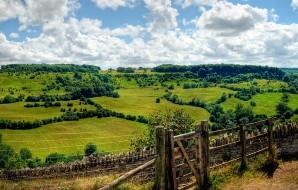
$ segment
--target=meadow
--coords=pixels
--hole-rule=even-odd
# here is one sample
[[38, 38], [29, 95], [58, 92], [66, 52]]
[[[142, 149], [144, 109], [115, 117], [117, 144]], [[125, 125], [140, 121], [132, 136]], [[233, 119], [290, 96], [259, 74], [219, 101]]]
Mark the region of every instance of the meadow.
[[288, 86], [288, 84], [282, 81], [274, 80], [259, 79], [255, 79], [255, 80], [247, 82], [243, 82], [231, 84], [227, 84], [226, 86], [228, 87], [237, 88], [249, 88], [253, 86], [257, 87], [263, 90], [267, 90], [269, 89], [276, 90], [282, 88], [282, 87], [287, 88]]
[[177, 95], [184, 101], [190, 101], [194, 98], [197, 98], [204, 101], [208, 103], [214, 102], [219, 99], [222, 94], [225, 93], [226, 95], [230, 94], [234, 94], [234, 91], [224, 88], [214, 87], [202, 88], [198, 88], [184, 89], [180, 87], [181, 88], [176, 88], [170, 92], [174, 93], [173, 94]]
[[[81, 110], [79, 109], [95, 110], [95, 107], [90, 105], [86, 105], [77, 100], [73, 100], [73, 101], [58, 101], [61, 103], [61, 107], [54, 107], [56, 106], [46, 108], [44, 107], [39, 107], [27, 108], [23, 106], [31, 102], [19, 102], [8, 104], [0, 104], [0, 110], [4, 110], [0, 112], [0, 119], [4, 119], [17, 121], [21, 121], [23, 120], [28, 121], [32, 121], [40, 119], [45, 119], [57, 117], [62, 115], [61, 108], [65, 108], [66, 110], [70, 109], [74, 109]], [[74, 105], [71, 108], [66, 105], [70, 102]]]
[[78, 121], [67, 121], [59, 123], [50, 124], [46, 126], [34, 129], [26, 130], [11, 130], [1, 129], [0, 132], [2, 135], [2, 140], [13, 147], [17, 151], [25, 147], [29, 148], [32, 151], [33, 155], [43, 159], [50, 153], [56, 152], [66, 154], [83, 154], [85, 145], [90, 142], [96, 144], [99, 151], [110, 152], [116, 153], [129, 151], [131, 139], [137, 136], [143, 135], [146, 130], [146, 125], [139, 123], [122, 119], [109, 117], [100, 119], [94, 118], [83, 119]]
[[[283, 94], [280, 90], [289, 88], [288, 83], [280, 80], [257, 79], [238, 83], [226, 83], [220, 78], [219, 82], [211, 82], [204, 78], [188, 77], [180, 73], [176, 74], [168, 74], [147, 70], [138, 70], [133, 73], [120, 73], [116, 71], [95, 71], [89, 72], [23, 72], [0, 72], [0, 99], [8, 95], [16, 97], [24, 94], [24, 99], [14, 103], [0, 104], [0, 120], [21, 121], [30, 121], [52, 119], [56, 117], [55, 121], [48, 124], [43, 124], [39, 128], [23, 130], [14, 130], [0, 129], [3, 143], [10, 145], [18, 151], [25, 146], [32, 151], [33, 155], [44, 159], [50, 153], [56, 152], [66, 154], [83, 154], [83, 149], [87, 143], [95, 143], [100, 151], [109, 152], [129, 151], [131, 139], [142, 136], [147, 130], [146, 122], [130, 118], [126, 116], [144, 116], [146, 120], [154, 113], [164, 113], [170, 110], [182, 109], [196, 122], [209, 119], [212, 112], [206, 107], [198, 105], [181, 105], [169, 101], [163, 96], [170, 92], [184, 101], [188, 102], [195, 98], [203, 101], [209, 105], [213, 105], [217, 101], [225, 94], [227, 98], [220, 105], [224, 110], [233, 109], [240, 103], [247, 107], [251, 107], [255, 114], [276, 115], [276, 105], [281, 101]], [[111, 112], [113, 111], [124, 115], [120, 118], [104, 116], [100, 119], [90, 115], [87, 119], [71, 117], [84, 109], [95, 111], [102, 110], [101, 106]], [[48, 101], [60, 102], [62, 106], [39, 107], [25, 108], [25, 104], [34, 104], [34, 102], [24, 102], [27, 96], [51, 95], [55, 100], [42, 99], [36, 102], [42, 104]], [[244, 88], [248, 89], [253, 86], [260, 88], [263, 92], [252, 96], [250, 100], [244, 101], [234, 97], [238, 90]], [[289, 93], [288, 106], [294, 110], [298, 108], [298, 94]], [[204, 87], [183, 89], [185, 83], [197, 84], [197, 86], [208, 85]], [[66, 101], [56, 98], [66, 94], [71, 96], [72, 100]], [[70, 121], [65, 121], [61, 116], [70, 110]], [[291, 119], [298, 119], [297, 113]], [[255, 102], [256, 106], [251, 106], [251, 102]], [[73, 106], [67, 106], [70, 102]], [[59, 122], [56, 118], [60, 117]]]
[[[236, 104], [242, 104], [245, 106], [252, 107], [253, 110], [255, 114], [266, 114], [269, 116], [276, 115], [276, 106], [281, 99], [283, 94], [281, 93], [266, 93], [262, 94], [258, 94], [254, 96], [251, 100], [247, 101], [240, 100], [236, 98], [232, 97], [233, 98], [228, 98], [225, 102], [221, 104], [224, 110], [233, 109], [238, 105]], [[293, 109], [293, 110], [298, 108], [298, 95], [296, 94], [291, 94], [290, 93], [289, 98], [288, 106]], [[254, 101], [256, 104], [255, 108], [254, 106], [253, 108], [250, 104], [251, 101]]]
[[[174, 104], [162, 98], [162, 96], [166, 93], [164, 88], [158, 87], [149, 87], [147, 88], [136, 88], [122, 89], [118, 90], [120, 97], [116, 99], [108, 97], [100, 97], [92, 98], [92, 100], [106, 108], [119, 112], [127, 114], [136, 115], [143, 115], [148, 117], [151, 114], [155, 112], [164, 112], [168, 110], [178, 109], [182, 109], [192, 117], [196, 121], [206, 120], [209, 118], [209, 114], [206, 110], [202, 108], [185, 105], [180, 105]], [[161, 98], [160, 103], [156, 103], [156, 98]]]

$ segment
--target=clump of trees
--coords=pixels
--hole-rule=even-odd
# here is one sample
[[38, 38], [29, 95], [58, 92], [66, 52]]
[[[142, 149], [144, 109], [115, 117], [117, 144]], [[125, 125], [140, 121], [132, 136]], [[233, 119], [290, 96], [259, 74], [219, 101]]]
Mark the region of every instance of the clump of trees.
[[148, 132], [142, 136], [134, 138], [132, 141], [130, 146], [136, 150], [140, 150], [144, 148], [145, 147], [149, 147], [155, 144], [156, 126], [162, 126], [173, 131], [175, 135], [181, 134], [189, 132], [194, 129], [194, 121], [185, 111], [181, 109], [176, 109], [178, 110], [166, 110], [168, 111], [162, 113], [158, 112], [151, 114], [148, 121]]
[[228, 76], [233, 77], [242, 74], [257, 74], [264, 78], [281, 79], [284, 77], [285, 73], [280, 69], [272, 67], [265, 66], [243, 65], [222, 64], [206, 65], [197, 65], [187, 66], [167, 64], [165, 64], [153, 68], [152, 70], [156, 72], [168, 73], [185, 72], [190, 72], [197, 76], [198, 77], [202, 78], [206, 78], [210, 77], [209, 81], [212, 81], [217, 80], [218, 76], [222, 76], [224, 77]]
[[24, 95], [20, 95], [19, 97], [15, 97], [10, 95], [6, 95], [4, 98], [0, 99], [0, 104], [6, 104], [18, 102], [23, 100], [24, 99]]

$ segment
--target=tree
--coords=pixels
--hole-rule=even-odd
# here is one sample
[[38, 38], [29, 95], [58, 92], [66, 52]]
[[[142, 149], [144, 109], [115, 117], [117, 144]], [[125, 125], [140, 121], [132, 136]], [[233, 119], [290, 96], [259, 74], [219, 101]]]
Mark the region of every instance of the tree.
[[27, 148], [22, 148], [20, 151], [20, 155], [23, 160], [27, 160], [32, 158], [32, 155], [31, 151]]
[[136, 138], [132, 140], [131, 145], [133, 148], [137, 150], [154, 145], [155, 143], [156, 127], [158, 126], [162, 126], [168, 129], [172, 129], [173, 130], [175, 135], [181, 134], [189, 132], [194, 129], [194, 121], [184, 110], [180, 109], [172, 111], [173, 110], [168, 110], [164, 113], [156, 112], [150, 115], [148, 121], [149, 129], [147, 133], [140, 137], [136, 137]]
[[97, 146], [96, 145], [92, 143], [88, 143], [85, 147], [85, 150], [84, 151], [86, 156], [89, 156], [95, 153], [96, 153], [97, 149]]
[[8, 145], [4, 144], [0, 144], [0, 168], [5, 168], [10, 157], [14, 154], [15, 154], [15, 151]]
[[293, 115], [293, 110], [287, 106], [287, 104], [283, 102], [280, 102], [276, 107], [276, 111], [279, 116], [285, 117], [285, 119], [288, 119], [292, 117]]
[[251, 122], [253, 119], [254, 118], [252, 109], [249, 107], [245, 107], [241, 104], [238, 104], [236, 107], [235, 113], [236, 117], [236, 120], [237, 124], [245, 124]]
[[13, 154], [9, 157], [5, 166], [6, 169], [18, 169], [22, 168], [26, 166], [26, 162], [18, 155], [20, 154], [15, 153]]

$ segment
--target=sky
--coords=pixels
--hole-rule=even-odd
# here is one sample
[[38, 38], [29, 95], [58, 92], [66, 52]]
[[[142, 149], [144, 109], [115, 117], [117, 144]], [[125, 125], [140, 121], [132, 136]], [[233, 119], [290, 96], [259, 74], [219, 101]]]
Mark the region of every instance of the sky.
[[0, 0], [0, 65], [26, 63], [64, 63], [97, 65], [103, 68], [128, 67], [151, 67], [162, 64], [178, 64], [182, 65], [205, 64], [218, 64], [222, 63], [237, 64], [264, 65], [278, 67], [298, 67], [298, 0], [171, 0], [21, 0]]

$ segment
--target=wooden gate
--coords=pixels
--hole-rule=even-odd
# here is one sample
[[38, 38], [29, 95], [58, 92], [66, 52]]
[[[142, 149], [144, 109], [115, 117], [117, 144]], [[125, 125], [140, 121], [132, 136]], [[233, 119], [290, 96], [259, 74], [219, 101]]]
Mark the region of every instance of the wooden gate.
[[157, 147], [157, 156], [158, 154], [157, 162], [157, 170], [156, 174], [157, 180], [161, 180], [159, 182], [160, 187], [156, 187], [153, 189], [170, 189], [177, 190], [188, 189], [195, 186], [203, 188], [208, 184], [208, 173], [209, 167], [208, 147], [209, 142], [208, 133], [208, 122], [206, 121], [200, 124], [195, 131], [188, 133], [175, 136], [174, 135], [173, 131], [163, 131], [163, 128], [159, 128], [157, 131], [157, 144], [161, 145]]

